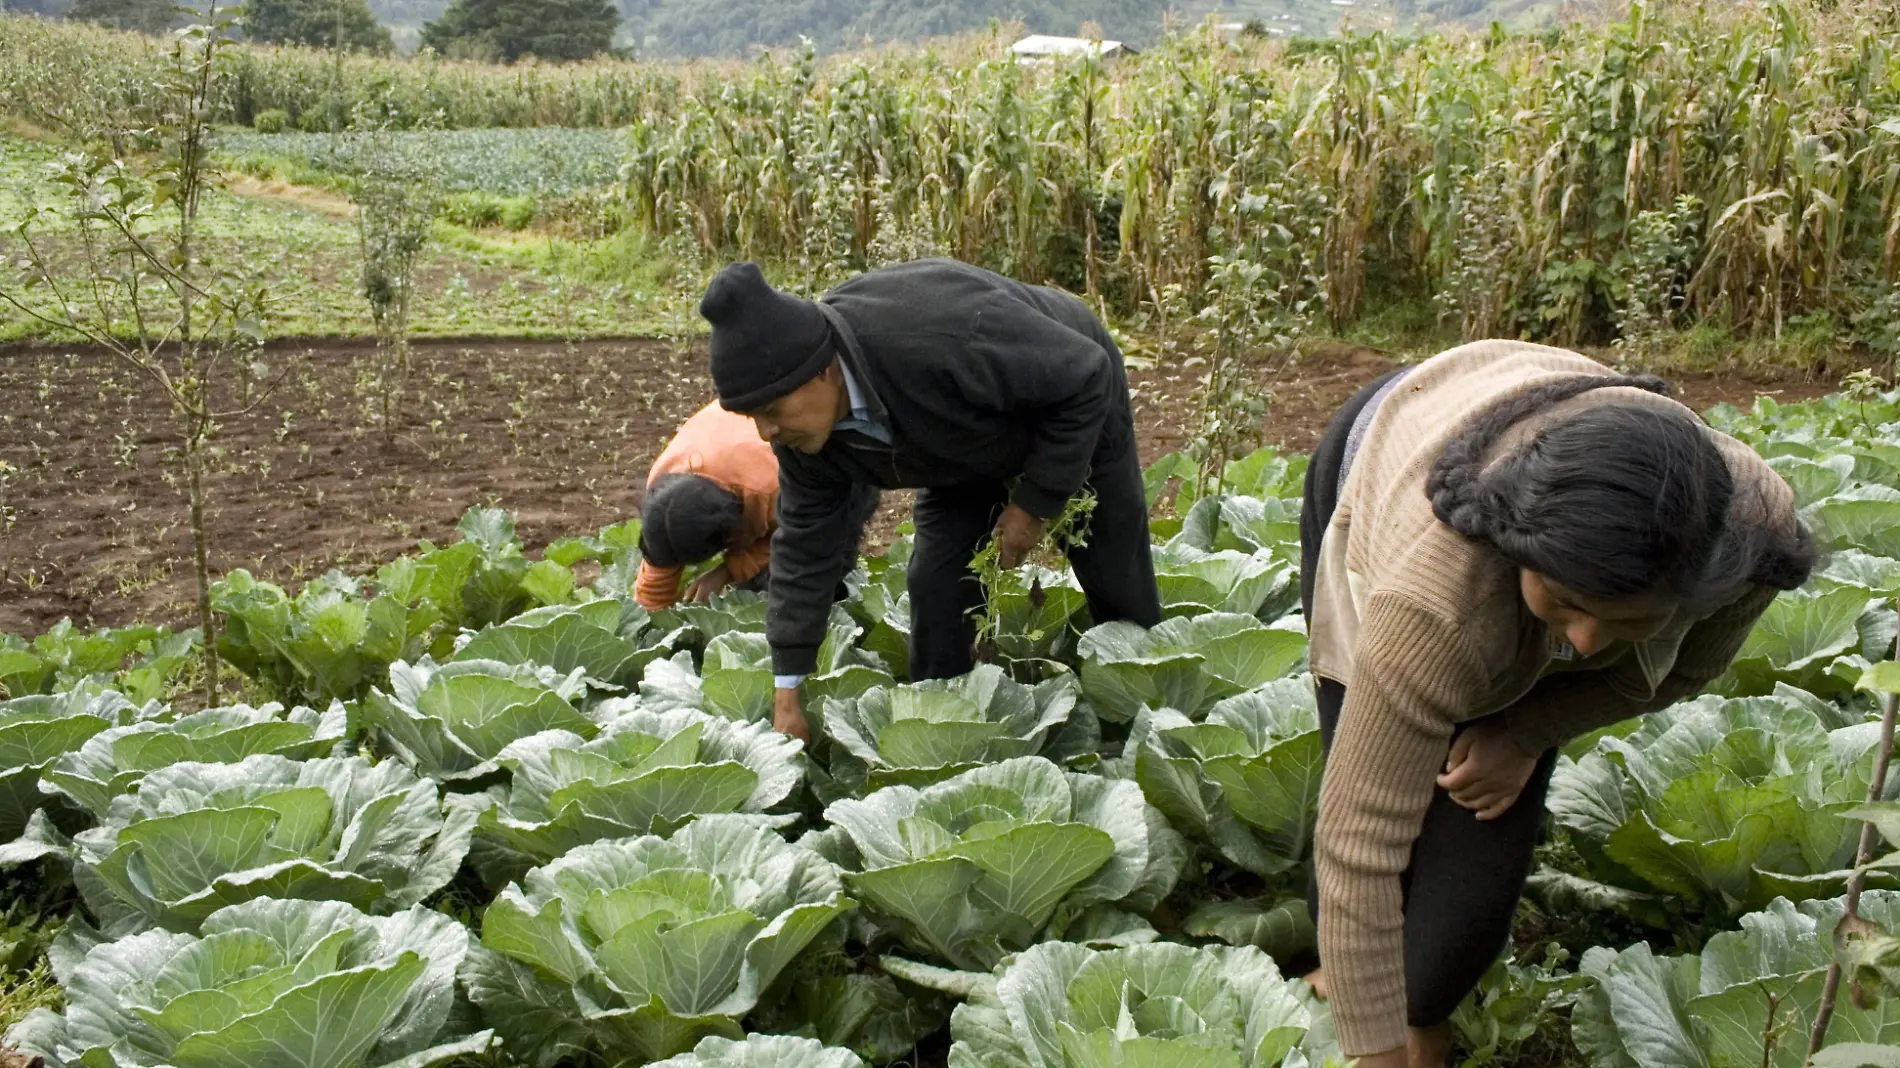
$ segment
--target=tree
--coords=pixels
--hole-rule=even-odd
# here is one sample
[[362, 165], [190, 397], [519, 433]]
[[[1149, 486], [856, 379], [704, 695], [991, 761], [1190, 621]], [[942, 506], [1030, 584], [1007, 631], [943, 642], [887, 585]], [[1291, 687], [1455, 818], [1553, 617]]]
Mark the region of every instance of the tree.
[[0, 0], [0, 12], [14, 13], [21, 12], [49, 17], [59, 17], [66, 14], [71, 6], [71, 0]]
[[365, 0], [250, 0], [246, 5], [246, 32], [252, 40], [267, 43], [299, 44], [317, 47], [342, 47], [382, 53], [393, 51], [393, 41], [387, 28], [380, 24]]
[[167, 32], [178, 22], [177, 0], [77, 0], [69, 12], [69, 18], [95, 22], [123, 29], [155, 34]]
[[[165, 61], [147, 87], [163, 117], [143, 133], [156, 139], [156, 149], [129, 158], [92, 139], [65, 155], [51, 177], [64, 190], [63, 211], [30, 210], [9, 234], [26, 255], [0, 282], [0, 302], [57, 335], [83, 339], [144, 378], [166, 399], [179, 426], [206, 672], [205, 707], [219, 705], [219, 657], [211, 594], [207, 475], [217, 426], [254, 410], [269, 395], [254, 388], [261, 372], [262, 322], [270, 308], [269, 291], [244, 264], [221, 259], [228, 254], [205, 242], [198, 211], [214, 176], [210, 161], [211, 119], [228, 93], [229, 66], [221, 59], [233, 24], [216, 0], [208, 0], [201, 22], [174, 38]], [[46, 229], [58, 235], [49, 246]], [[76, 259], [80, 278], [70, 274]]]
[[621, 15], [614, 0], [455, 0], [441, 17], [423, 28], [422, 42], [444, 54], [497, 59], [510, 63], [527, 56], [559, 61], [585, 59], [610, 49]]

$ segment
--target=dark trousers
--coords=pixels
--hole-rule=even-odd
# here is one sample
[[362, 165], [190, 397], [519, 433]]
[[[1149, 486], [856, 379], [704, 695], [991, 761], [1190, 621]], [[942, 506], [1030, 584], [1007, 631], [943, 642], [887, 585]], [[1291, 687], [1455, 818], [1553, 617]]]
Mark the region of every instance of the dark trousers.
[[[914, 680], [956, 677], [974, 667], [974, 613], [983, 607], [983, 589], [969, 564], [993, 529], [1007, 503], [1008, 489], [1002, 482], [987, 481], [920, 489], [913, 512], [914, 546], [907, 577], [911, 605], [910, 674]], [[1151, 627], [1161, 622], [1162, 612], [1153, 568], [1145, 492], [1137, 454], [1131, 440], [1097, 456], [1088, 484], [1098, 499], [1089, 523], [1086, 545], [1069, 549], [1068, 556], [1085, 595], [1090, 613], [1097, 623], [1120, 620]]]
[[[1530, 870], [1543, 824], [1546, 797], [1557, 754], [1545, 752], [1515, 806], [1497, 820], [1483, 823], [1440, 788], [1434, 792], [1401, 883], [1404, 905], [1404, 963], [1410, 1026], [1429, 1027], [1447, 1020], [1509, 943], [1517, 904]], [[1383, 377], [1363, 389], [1335, 415], [1312, 456], [1306, 479], [1301, 520], [1302, 554], [1301, 585], [1303, 608], [1310, 619], [1321, 539], [1337, 504], [1337, 484], [1348, 432], [1356, 415], [1383, 382]], [[1323, 743], [1330, 753], [1347, 690], [1334, 680], [1317, 679], [1316, 692]], [[1309, 912], [1318, 920], [1319, 896], [1316, 877], [1308, 885]]]

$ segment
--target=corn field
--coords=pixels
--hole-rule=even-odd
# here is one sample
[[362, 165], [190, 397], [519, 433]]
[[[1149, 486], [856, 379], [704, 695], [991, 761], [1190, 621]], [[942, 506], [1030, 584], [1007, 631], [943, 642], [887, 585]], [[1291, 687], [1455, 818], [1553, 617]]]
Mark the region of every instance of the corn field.
[[[678, 90], [677, 70], [657, 65], [604, 60], [564, 65], [534, 63], [500, 66], [423, 56], [407, 59], [299, 47], [245, 45], [226, 50], [221, 120], [249, 127], [259, 113], [282, 109], [303, 132], [332, 132], [371, 122], [403, 128], [426, 126], [465, 128], [556, 126], [621, 127], [658, 106], [655, 100]], [[170, 43], [164, 39], [100, 28], [86, 23], [46, 21], [33, 17], [0, 15], [0, 108], [50, 128], [83, 133], [137, 125], [151, 117], [151, 83]], [[717, 64], [698, 65], [710, 72]]]
[[1114, 68], [1085, 60], [1050, 71], [996, 57], [956, 65], [927, 54], [817, 65], [811, 56], [755, 66], [746, 78], [702, 85], [634, 124], [626, 188], [637, 223], [657, 235], [687, 233], [704, 253], [797, 265], [815, 286], [886, 259], [936, 252], [1085, 292], [1123, 313], [1174, 305], [1219, 314], [1237, 301], [1261, 327], [1320, 318], [1339, 328], [1392, 299], [1428, 297], [1469, 336], [1526, 335], [1573, 343], [1715, 319], [1735, 331], [1777, 335], [1802, 316], [1847, 328], [1890, 300], [1900, 261], [1900, 24], [1893, 9], [1638, 4], [1624, 22], [1530, 38], [1472, 35], [1402, 41], [1378, 34], [1245, 51], [1196, 33]]
[[[776, 265], [813, 290], [878, 262], [939, 253], [1085, 293], [1113, 313], [1195, 314], [1262, 339], [1306, 322], [1341, 328], [1394, 301], [1428, 302], [1467, 336], [1522, 335], [1568, 344], [1641, 339], [1703, 322], [1762, 337], [1801, 327], [1864, 340], [1900, 337], [1900, 123], [1900, 15], [1892, 5], [1807, 0], [1730, 4], [1656, 0], [1607, 25], [1574, 24], [1539, 36], [1464, 34], [1402, 39], [1378, 33], [1295, 43], [1228, 42], [1205, 30], [1181, 34], [1142, 57], [1034, 68], [1008, 59], [998, 34], [945, 51], [890, 51], [821, 61], [809, 51], [738, 66], [587, 65], [501, 67], [336, 55], [296, 49], [233, 49], [223, 106], [234, 124], [277, 108], [306, 130], [363, 122], [457, 127], [540, 124], [629, 126], [623, 184], [628, 221], [665, 249], [713, 261], [744, 256]], [[119, 34], [19, 19], [0, 20], [0, 107], [120, 130], [138, 112], [149, 45]]]

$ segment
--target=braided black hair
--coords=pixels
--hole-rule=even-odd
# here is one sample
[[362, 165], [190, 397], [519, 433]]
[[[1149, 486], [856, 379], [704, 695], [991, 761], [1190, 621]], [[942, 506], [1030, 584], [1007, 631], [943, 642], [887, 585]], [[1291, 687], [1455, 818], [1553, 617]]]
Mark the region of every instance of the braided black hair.
[[1510, 396], [1482, 411], [1440, 452], [1426, 484], [1437, 517], [1465, 537], [1492, 547], [1513, 564], [1538, 573], [1585, 596], [1611, 600], [1654, 594], [1702, 605], [1726, 600], [1745, 581], [1791, 590], [1805, 582], [1816, 556], [1807, 532], [1797, 524], [1792, 538], [1752, 523], [1729, 523], [1734, 483], [1723, 454], [1698, 418], [1685, 409], [1670, 413], [1624, 405], [1596, 405], [1541, 430], [1522, 447], [1487, 464], [1492, 449], [1512, 426], [1534, 413], [1599, 388], [1632, 387], [1668, 396], [1668, 386], [1655, 376], [1606, 376], [1568, 378]]

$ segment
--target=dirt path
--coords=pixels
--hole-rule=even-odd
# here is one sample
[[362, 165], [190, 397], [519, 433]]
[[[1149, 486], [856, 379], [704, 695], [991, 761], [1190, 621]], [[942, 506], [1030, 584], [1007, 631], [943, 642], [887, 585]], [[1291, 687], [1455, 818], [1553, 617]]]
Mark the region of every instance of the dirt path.
[[231, 172], [222, 177], [221, 184], [233, 194], [299, 207], [338, 219], [354, 219], [357, 211], [355, 204], [345, 195], [329, 190], [261, 179], [246, 174]]
[[[648, 340], [584, 342], [433, 342], [417, 344], [404, 428], [389, 441], [374, 427], [375, 397], [367, 384], [374, 348], [367, 342], [274, 345], [267, 360], [284, 379], [268, 397], [222, 425], [211, 489], [214, 572], [243, 567], [279, 583], [295, 584], [335, 566], [360, 571], [413, 548], [418, 539], [447, 540], [467, 507], [494, 502], [514, 512], [531, 551], [562, 535], [590, 532], [635, 513], [646, 469], [677, 423], [709, 398], [702, 348]], [[178, 430], [149, 388], [100, 356], [59, 347], [0, 347], [0, 502], [14, 517], [0, 545], [0, 630], [32, 634], [67, 616], [85, 626], [143, 621], [185, 623], [190, 612], [189, 538], [182, 489], [173, 476]], [[1330, 345], [1291, 365], [1261, 365], [1260, 382], [1274, 394], [1264, 438], [1291, 451], [1309, 449], [1338, 403], [1392, 363], [1370, 350]], [[1145, 461], [1182, 445], [1192, 432], [1196, 369], [1131, 371], [1140, 447]], [[1827, 383], [1703, 377], [1680, 380], [1684, 399], [1699, 407], [1770, 391], [1792, 400], [1824, 393]], [[894, 495], [872, 538], [886, 537], [903, 513], [902, 495]]]

